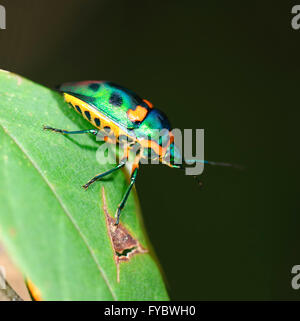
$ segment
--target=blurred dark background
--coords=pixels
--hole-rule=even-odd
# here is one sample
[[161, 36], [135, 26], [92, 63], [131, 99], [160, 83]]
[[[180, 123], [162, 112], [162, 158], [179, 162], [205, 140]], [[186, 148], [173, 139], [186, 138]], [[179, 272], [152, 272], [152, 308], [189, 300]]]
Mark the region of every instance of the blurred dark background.
[[299, 96], [300, 32], [291, 28], [291, 8], [298, 2], [280, 1], [209, 1], [102, 0], [42, 1], [0, 0], [7, 10], [7, 30], [0, 30], [0, 68], [10, 70], [49, 87], [64, 82], [90, 79], [111, 80], [129, 88], [153, 102], [156, 107], [165, 111], [175, 128], [205, 128], [205, 155], [207, 159], [242, 164], [247, 168], [243, 171], [206, 166], [202, 179], [204, 186], [200, 191], [192, 178], [184, 176], [182, 172], [162, 166], [143, 166], [136, 185], [147, 230], [168, 279], [170, 296], [176, 300], [209, 300], [254, 299], [259, 300], [300, 299], [300, 292], [291, 288], [291, 267], [300, 263], [299, 148]]

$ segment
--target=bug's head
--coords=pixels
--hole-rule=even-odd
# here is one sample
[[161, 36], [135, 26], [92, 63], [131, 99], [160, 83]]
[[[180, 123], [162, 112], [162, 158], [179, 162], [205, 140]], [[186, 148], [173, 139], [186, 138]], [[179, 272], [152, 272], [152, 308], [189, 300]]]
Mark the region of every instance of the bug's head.
[[182, 155], [178, 147], [172, 142], [168, 147], [164, 156], [162, 159], [162, 163], [170, 167], [175, 168], [181, 168], [183, 167], [182, 162]]

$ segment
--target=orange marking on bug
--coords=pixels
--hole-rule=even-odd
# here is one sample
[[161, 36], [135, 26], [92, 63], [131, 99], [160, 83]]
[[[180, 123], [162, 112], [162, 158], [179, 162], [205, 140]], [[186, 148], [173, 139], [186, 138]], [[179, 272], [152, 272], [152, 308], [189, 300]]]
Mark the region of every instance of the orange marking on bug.
[[169, 138], [170, 136], [169, 143], [168, 141], [167, 147], [172, 143], [174, 142], [174, 136], [172, 132], [169, 132]]
[[139, 167], [138, 163], [136, 163], [132, 165], [132, 172], [131, 170], [132, 174], [135, 170], [135, 169]]
[[153, 104], [147, 100], [145, 99], [142, 100], [147, 104], [150, 109], [154, 108], [153, 107]]
[[28, 289], [32, 297], [35, 301], [42, 301], [41, 293], [39, 289], [35, 286], [31, 280], [27, 279], [26, 281]]
[[127, 112], [128, 117], [131, 121], [135, 122], [136, 121], [143, 121], [146, 116], [148, 112], [146, 108], [138, 105], [135, 110], [129, 109]]
[[141, 140], [140, 143], [142, 147], [147, 148], [152, 148], [155, 152], [157, 154], [160, 156], [163, 156], [166, 150], [166, 148], [162, 148], [161, 146], [154, 141], [150, 140]]
[[141, 157], [141, 155], [136, 155], [132, 165], [131, 174], [133, 174], [133, 173], [137, 167], [138, 168], [139, 168], [139, 164]]

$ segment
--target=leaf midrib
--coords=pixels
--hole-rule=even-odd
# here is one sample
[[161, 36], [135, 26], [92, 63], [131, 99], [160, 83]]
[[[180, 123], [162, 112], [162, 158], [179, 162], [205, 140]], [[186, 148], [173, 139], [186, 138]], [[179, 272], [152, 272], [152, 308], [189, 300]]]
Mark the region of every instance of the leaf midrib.
[[5, 133], [5, 134], [9, 136], [15, 144], [21, 151], [30, 162], [44, 181], [54, 195], [58, 203], [69, 219], [73, 225], [75, 229], [83, 241], [91, 255], [94, 262], [95, 262], [96, 266], [99, 271], [109, 290], [114, 300], [116, 301], [117, 299], [116, 295], [113, 290], [105, 273], [101, 267], [94, 252], [92, 248], [85, 237], [81, 232], [79, 227], [73, 219], [72, 216], [61, 200], [55, 189], [46, 177], [32, 158], [26, 152], [16, 138], [12, 136], [6, 128], [0, 122], [0, 125]]

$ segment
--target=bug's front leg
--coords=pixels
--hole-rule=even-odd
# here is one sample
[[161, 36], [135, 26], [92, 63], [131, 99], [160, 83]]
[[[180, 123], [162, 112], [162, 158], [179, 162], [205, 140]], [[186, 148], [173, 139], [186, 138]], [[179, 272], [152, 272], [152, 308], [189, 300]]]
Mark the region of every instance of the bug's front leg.
[[90, 133], [97, 136], [98, 130], [94, 129], [90, 129], [77, 131], [69, 131], [61, 129], [54, 128], [49, 126], [43, 126], [43, 129], [63, 134], [79, 134]]

